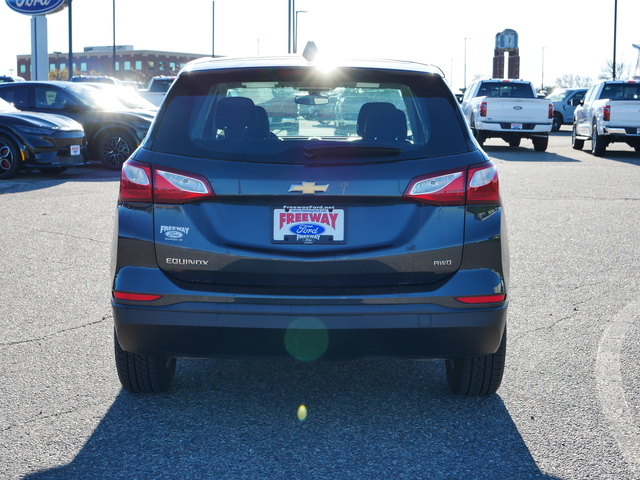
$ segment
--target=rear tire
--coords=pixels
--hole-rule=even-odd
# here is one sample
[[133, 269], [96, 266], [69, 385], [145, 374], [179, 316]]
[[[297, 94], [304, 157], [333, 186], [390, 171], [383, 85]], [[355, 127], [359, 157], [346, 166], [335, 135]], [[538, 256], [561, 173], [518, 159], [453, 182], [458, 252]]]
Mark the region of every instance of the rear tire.
[[120, 346], [116, 333], [114, 332], [115, 359], [118, 376], [121, 384], [124, 389], [134, 393], [159, 393], [165, 391], [170, 387], [175, 373], [176, 365], [176, 359], [167, 357], [139, 354], [124, 351]]
[[513, 148], [521, 146], [520, 145], [521, 141], [521, 137], [513, 137], [515, 138], [510, 138], [508, 141], [509, 146]]
[[3, 135], [0, 135], [0, 180], [9, 179], [15, 177], [22, 167], [20, 151], [14, 142], [9, 138]]
[[538, 152], [543, 152], [547, 150], [549, 140], [548, 136], [544, 136], [546, 137], [538, 137], [532, 138], [533, 146], [535, 151]]
[[606, 144], [603, 138], [598, 134], [597, 130], [597, 126], [595, 123], [592, 128], [591, 149], [591, 153], [595, 156], [599, 157], [604, 155], [606, 148]]
[[506, 351], [506, 340], [507, 336], [505, 327], [502, 338], [501, 343], [496, 353], [474, 357], [466, 357], [446, 360], [446, 371], [448, 384], [455, 394], [470, 396], [486, 396], [494, 394], [498, 389], [502, 381], [505, 363]]
[[559, 113], [555, 113], [552, 122], [552, 126], [551, 131], [553, 132], [557, 132], [559, 131], [561, 127], [563, 122], [561, 121], [563, 120], [560, 114]]
[[582, 140], [577, 138], [576, 127], [575, 123], [573, 124], [572, 133], [572, 148], [576, 150], [582, 150], [584, 147], [584, 140]]

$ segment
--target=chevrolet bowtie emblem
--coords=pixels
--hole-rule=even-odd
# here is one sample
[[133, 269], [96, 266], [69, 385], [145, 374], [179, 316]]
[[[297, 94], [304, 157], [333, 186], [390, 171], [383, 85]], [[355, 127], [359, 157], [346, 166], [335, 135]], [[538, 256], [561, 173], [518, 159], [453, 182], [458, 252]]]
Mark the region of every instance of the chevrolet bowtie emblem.
[[292, 184], [289, 189], [289, 192], [300, 192], [303, 194], [314, 194], [317, 192], [326, 192], [329, 186], [330, 185], [315, 185], [315, 182], [303, 182], [299, 185]]

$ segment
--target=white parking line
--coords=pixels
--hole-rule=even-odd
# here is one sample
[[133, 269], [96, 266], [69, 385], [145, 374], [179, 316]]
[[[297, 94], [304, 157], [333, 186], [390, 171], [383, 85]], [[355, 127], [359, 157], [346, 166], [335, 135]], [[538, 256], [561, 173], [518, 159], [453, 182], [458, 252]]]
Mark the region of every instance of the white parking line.
[[625, 337], [635, 321], [640, 323], [640, 301], [634, 301], [625, 306], [608, 325], [601, 338], [598, 348], [595, 367], [596, 381], [602, 410], [608, 421], [613, 434], [626, 461], [633, 475], [640, 476], [640, 430], [636, 427], [632, 412], [626, 400], [622, 382], [621, 367], [621, 353]]

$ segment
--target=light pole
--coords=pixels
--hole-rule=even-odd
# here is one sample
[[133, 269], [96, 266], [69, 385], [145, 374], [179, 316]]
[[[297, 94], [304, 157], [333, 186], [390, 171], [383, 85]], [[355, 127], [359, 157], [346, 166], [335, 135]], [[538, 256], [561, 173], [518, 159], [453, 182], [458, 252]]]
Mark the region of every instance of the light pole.
[[69, 67], [68, 72], [69, 70], [68, 80], [71, 80], [73, 73], [73, 60], [72, 37], [72, 0], [68, 0], [68, 25], [69, 55], [68, 53], [69, 58], [68, 61]]
[[295, 4], [295, 0], [288, 0], [288, 52], [290, 55], [293, 51], [293, 28], [294, 18]]
[[260, 55], [260, 41], [263, 39], [267, 39], [270, 37], [261, 37], [257, 38], [257, 54]]
[[467, 84], [467, 40], [472, 38], [470, 37], [465, 37], [464, 40], [464, 81], [463, 79], [464, 86], [464, 90], [466, 90]]
[[216, 2], [212, 0], [211, 5], [211, 55], [214, 59], [216, 56]]
[[115, 4], [115, 0], [113, 0], [112, 5], [113, 3], [113, 76], [116, 77], [116, 21]]
[[542, 63], [541, 70], [542, 74], [541, 79], [541, 90], [544, 90], [544, 67], [545, 49], [549, 47], [542, 47]]
[[300, 10], [295, 12], [294, 32], [293, 34], [294, 38], [293, 51], [294, 55], [296, 52], [297, 54], [298, 31], [298, 14], [301, 13], [309, 13], [308, 11]]
[[616, 80], [616, 53], [617, 31], [617, 0], [614, 0], [614, 27], [613, 50], [613, 67], [612, 74], [613, 80]]

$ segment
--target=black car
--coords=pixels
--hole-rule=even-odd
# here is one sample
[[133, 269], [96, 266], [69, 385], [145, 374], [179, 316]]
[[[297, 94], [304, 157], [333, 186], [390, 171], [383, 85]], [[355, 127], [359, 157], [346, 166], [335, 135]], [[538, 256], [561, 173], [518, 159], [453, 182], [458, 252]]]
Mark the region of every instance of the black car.
[[146, 134], [155, 115], [129, 109], [120, 102], [116, 96], [84, 84], [60, 81], [36, 82], [24, 82], [0, 84], [0, 97], [22, 111], [60, 114], [76, 120], [83, 126], [87, 138], [89, 158], [101, 161], [107, 168], [119, 170], [123, 163], [137, 147]]
[[[466, 395], [494, 394], [501, 382], [505, 362], [508, 277], [504, 220], [496, 168], [470, 135], [457, 101], [436, 67], [407, 62], [351, 60], [336, 64], [332, 69], [308, 58], [288, 57], [248, 59], [202, 59], [184, 68], [168, 95], [146, 140], [122, 168], [114, 248], [112, 290], [117, 371], [123, 388], [135, 392], [158, 392], [170, 387], [178, 358], [264, 356], [282, 356], [305, 361], [383, 357], [446, 360], [447, 379], [453, 391]], [[266, 107], [278, 88], [299, 105], [323, 105], [345, 88], [358, 88], [363, 98], [376, 99], [360, 106], [353, 132], [297, 116], [298, 128], [272, 131]]]
[[86, 163], [83, 153], [86, 143], [84, 132], [81, 125], [73, 120], [63, 116], [56, 115], [21, 112], [5, 101], [0, 98], [0, 180], [12, 178], [22, 169], [29, 168], [38, 169], [44, 173], [51, 174], [61, 173], [70, 167]]

